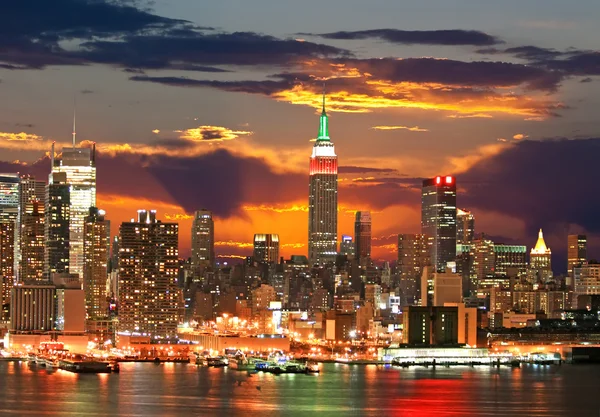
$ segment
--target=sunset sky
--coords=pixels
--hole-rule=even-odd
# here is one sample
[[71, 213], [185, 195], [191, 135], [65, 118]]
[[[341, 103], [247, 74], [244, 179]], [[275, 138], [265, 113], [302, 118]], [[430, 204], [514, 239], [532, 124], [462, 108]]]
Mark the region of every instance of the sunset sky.
[[600, 158], [600, 58], [599, 1], [581, 0], [574, 5], [563, 0], [506, 0], [499, 2], [475, 0], [367, 1], [345, 0], [221, 0], [214, 2], [191, 0], [122, 1], [96, 0], [19, 0], [0, 7], [0, 172], [29, 172], [47, 180], [50, 144], [55, 140], [59, 148], [70, 143], [74, 102], [77, 109], [77, 139], [98, 144], [98, 206], [106, 210], [114, 232], [140, 208], [157, 209], [159, 219], [180, 222], [180, 254], [189, 256], [191, 213], [203, 207], [215, 212], [216, 253], [222, 257], [249, 255], [253, 233], [279, 233], [284, 256], [307, 253], [308, 160], [317, 130], [322, 88], [325, 81], [331, 134], [340, 162], [338, 234], [352, 234], [355, 210], [372, 210], [374, 258], [393, 260], [397, 234], [420, 232], [420, 185], [423, 177], [452, 174], [458, 178], [458, 206], [476, 214], [476, 232], [484, 232], [500, 242], [535, 245], [538, 228], [543, 228], [559, 271], [565, 270], [566, 234], [587, 232], [591, 257], [600, 257], [600, 175], [596, 169]]

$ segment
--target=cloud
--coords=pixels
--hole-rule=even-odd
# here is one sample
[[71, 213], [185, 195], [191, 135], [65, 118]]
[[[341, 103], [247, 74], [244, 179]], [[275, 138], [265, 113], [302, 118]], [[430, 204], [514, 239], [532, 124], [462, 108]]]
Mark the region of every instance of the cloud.
[[377, 168], [373, 167], [355, 166], [341, 166], [337, 168], [339, 174], [347, 174], [366, 173], [370, 173], [374, 172], [381, 173], [393, 173], [398, 171], [391, 168]]
[[493, 116], [489, 114], [483, 113], [477, 113], [473, 114], [453, 114], [446, 116], [449, 118], [455, 119], [474, 118], [493, 118]]
[[435, 30], [413, 31], [394, 29], [375, 29], [373, 30], [351, 31], [344, 31], [315, 35], [328, 39], [339, 39], [343, 40], [356, 39], [380, 39], [391, 43], [406, 44], [445, 45], [470, 45], [481, 46], [498, 44], [503, 42], [495, 37], [480, 31], [455, 29], [456, 30]]
[[21, 142], [26, 141], [35, 141], [42, 140], [42, 137], [35, 134], [30, 134], [23, 132], [18, 133], [4, 132], [0, 132], [0, 140], [13, 141], [17, 141]]
[[521, 140], [529, 137], [530, 136], [520, 133], [518, 134], [513, 135], [513, 139], [516, 140]]
[[371, 129], [378, 130], [406, 130], [414, 132], [428, 132], [429, 130], [430, 129], [421, 128], [418, 126], [411, 127], [405, 126], [375, 126]]
[[[459, 186], [466, 188], [461, 196], [461, 205], [469, 208], [499, 213], [524, 221], [528, 232], [534, 236], [539, 227], [563, 231], [569, 225], [576, 225], [595, 233], [600, 233], [600, 223], [596, 209], [600, 204], [600, 194], [588, 191], [596, 189], [597, 176], [590, 175], [589, 167], [595, 165], [600, 151], [600, 137], [575, 140], [562, 139], [537, 141], [524, 140], [505, 147], [501, 151], [480, 160], [459, 176]], [[577, 201], [571, 205], [565, 201]]]
[[242, 136], [252, 135], [253, 132], [249, 131], [237, 131], [225, 127], [205, 125], [197, 128], [176, 131], [176, 133], [180, 133], [179, 138], [195, 142], [202, 141], [219, 141], [232, 140]]

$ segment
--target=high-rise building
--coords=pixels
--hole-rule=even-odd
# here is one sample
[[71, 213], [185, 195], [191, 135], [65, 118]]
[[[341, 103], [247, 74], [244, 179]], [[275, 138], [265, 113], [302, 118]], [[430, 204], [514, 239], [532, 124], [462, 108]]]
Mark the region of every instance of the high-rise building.
[[11, 298], [10, 299], [11, 290], [14, 285], [14, 234], [15, 222], [6, 221], [4, 222], [0, 222], [0, 280], [0, 320], [6, 319]]
[[276, 234], [255, 234], [253, 242], [253, 258], [255, 262], [265, 264], [276, 264], [279, 260], [279, 236]]
[[[63, 147], [61, 158], [56, 160], [52, 154], [52, 172], [49, 178], [49, 184], [53, 182], [55, 173], [66, 173], [66, 182], [69, 186], [70, 195], [69, 232], [69, 273], [79, 275], [81, 282], [83, 278], [83, 272], [84, 256], [83, 241], [85, 217], [89, 215], [89, 207], [96, 207], [96, 179], [95, 148], [76, 148], [74, 142], [72, 148]], [[54, 146], [51, 153], [54, 154]]]
[[108, 317], [107, 273], [107, 264], [109, 256], [110, 234], [110, 222], [105, 219], [105, 212], [95, 207], [89, 208], [89, 215], [85, 218], [84, 229], [84, 259], [83, 288], [85, 295], [86, 318], [89, 320], [96, 320]]
[[179, 267], [178, 254], [178, 223], [163, 223], [157, 220], [155, 211], [138, 210], [138, 220], [122, 223], [120, 229], [119, 280], [119, 332], [127, 334], [139, 334], [159, 338], [175, 338], [177, 334], [177, 325], [182, 316], [183, 308], [182, 298], [177, 283]]
[[468, 244], [472, 242], [474, 238], [474, 228], [475, 220], [474, 216], [471, 212], [457, 208], [456, 221], [456, 229], [457, 233], [456, 237], [457, 241], [456, 240], [457, 245], [464, 244]]
[[309, 199], [309, 234], [308, 238], [309, 260], [311, 264], [333, 262], [337, 252], [337, 183], [338, 163], [333, 144], [330, 139], [328, 129], [328, 117], [325, 110], [325, 97], [323, 97], [323, 107], [320, 119], [319, 133], [314, 146], [310, 160]]
[[355, 256], [355, 247], [354, 242], [352, 236], [344, 235], [342, 235], [342, 238], [340, 242], [340, 255], [343, 255], [352, 258]]
[[430, 264], [430, 243], [428, 237], [422, 234], [398, 234], [398, 247], [397, 270], [402, 277], [416, 279], [421, 276], [423, 268]]
[[456, 226], [456, 218], [457, 214], [456, 205], [456, 181], [454, 177], [450, 176], [436, 176], [438, 177], [424, 180], [422, 190], [422, 233], [428, 236], [432, 240], [431, 251], [431, 263], [435, 270], [439, 272], [444, 272], [448, 262], [454, 262], [456, 257], [456, 241], [457, 237]]
[[365, 267], [370, 264], [371, 256], [371, 215], [369, 211], [357, 211], [355, 217], [355, 233], [354, 237], [355, 243], [355, 256], [361, 266]]
[[569, 276], [572, 276], [574, 267], [581, 267], [587, 260], [587, 235], [568, 235], [568, 269], [567, 271]]
[[44, 276], [49, 279], [52, 279], [52, 275], [58, 273], [69, 273], [70, 231], [70, 187], [67, 181], [67, 176], [65, 172], [51, 174], [51, 179], [46, 188], [45, 232], [44, 265]]
[[0, 174], [0, 281], [0, 300], [2, 308], [0, 311], [0, 318], [7, 318], [10, 301], [10, 292], [15, 282], [15, 259], [16, 225], [18, 216], [19, 198], [19, 178], [18, 174]]
[[516, 269], [518, 275], [522, 275], [525, 274], [527, 267], [527, 251], [525, 245], [511, 245], [499, 243], [494, 245], [494, 252], [495, 258], [494, 271], [497, 278], [506, 278], [511, 268]]
[[546, 281], [552, 277], [551, 258], [551, 250], [546, 245], [543, 235], [542, 229], [540, 229], [535, 247], [531, 249], [530, 256], [530, 270], [532, 279], [536, 279], [540, 281]]
[[470, 245], [471, 250], [470, 257], [472, 263], [471, 266], [470, 283], [471, 287], [470, 290], [475, 290], [479, 287], [493, 287], [495, 284], [495, 265], [496, 261], [495, 254], [495, 246], [493, 241], [482, 235], [479, 239], [475, 240], [472, 245]]
[[192, 257], [192, 267], [197, 270], [198, 268], [205, 267], [213, 267], [215, 262], [214, 241], [214, 223], [211, 212], [205, 209], [195, 211], [192, 227], [192, 245], [191, 249]]
[[36, 180], [34, 176], [28, 174], [20, 176], [19, 191], [19, 204], [16, 229], [15, 230], [15, 266], [17, 274], [17, 281], [21, 282], [28, 279], [20, 276], [22, 268], [22, 247], [24, 242], [21, 238], [23, 231], [24, 224], [23, 219], [26, 214], [33, 212], [33, 204], [37, 203], [43, 217], [45, 206], [45, 182]]
[[38, 281], [37, 282], [45, 281], [44, 274], [45, 230], [45, 226], [44, 209], [42, 203], [33, 200], [33, 204], [26, 204], [26, 211], [20, 215], [20, 243], [19, 241], [21, 259], [19, 265], [19, 281], [24, 282]]
[[10, 310], [10, 329], [14, 331], [49, 331], [55, 329], [56, 293], [56, 286], [51, 284], [43, 285], [38, 284], [34, 285], [29, 284], [16, 286], [12, 290], [12, 298]]

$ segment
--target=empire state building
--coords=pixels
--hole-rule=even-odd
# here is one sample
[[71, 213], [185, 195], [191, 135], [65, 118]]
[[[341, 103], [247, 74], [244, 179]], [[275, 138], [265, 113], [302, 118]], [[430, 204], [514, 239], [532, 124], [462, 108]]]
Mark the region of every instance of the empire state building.
[[334, 261], [337, 251], [337, 193], [338, 165], [333, 143], [331, 142], [328, 131], [328, 117], [325, 110], [325, 97], [323, 97], [323, 108], [320, 118], [319, 134], [316, 140], [310, 160], [309, 201], [309, 234], [308, 238], [309, 254], [309, 260], [311, 264], [323, 264]]

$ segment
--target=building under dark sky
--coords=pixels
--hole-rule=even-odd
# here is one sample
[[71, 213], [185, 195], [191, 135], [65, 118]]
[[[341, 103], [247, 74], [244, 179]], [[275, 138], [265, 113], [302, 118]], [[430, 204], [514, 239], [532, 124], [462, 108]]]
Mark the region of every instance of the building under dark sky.
[[330, 139], [328, 131], [328, 117], [325, 110], [325, 102], [323, 98], [323, 107], [320, 119], [319, 135], [316, 140], [310, 160], [309, 199], [309, 217], [308, 256], [311, 264], [333, 262], [337, 253], [337, 211], [338, 197], [337, 193], [338, 185], [338, 163], [333, 144]]
[[457, 236], [456, 227], [456, 181], [454, 177], [450, 176], [438, 176], [433, 178], [424, 180], [422, 190], [422, 216], [421, 225], [423, 234], [427, 235], [432, 242], [431, 249], [431, 265], [439, 272], [444, 272], [447, 263], [455, 261], [456, 255], [456, 240]]
[[355, 256], [361, 266], [366, 266], [370, 263], [371, 255], [371, 240], [372, 236], [371, 231], [371, 215], [369, 211], [357, 211], [355, 217], [355, 234], [354, 238], [355, 244]]

